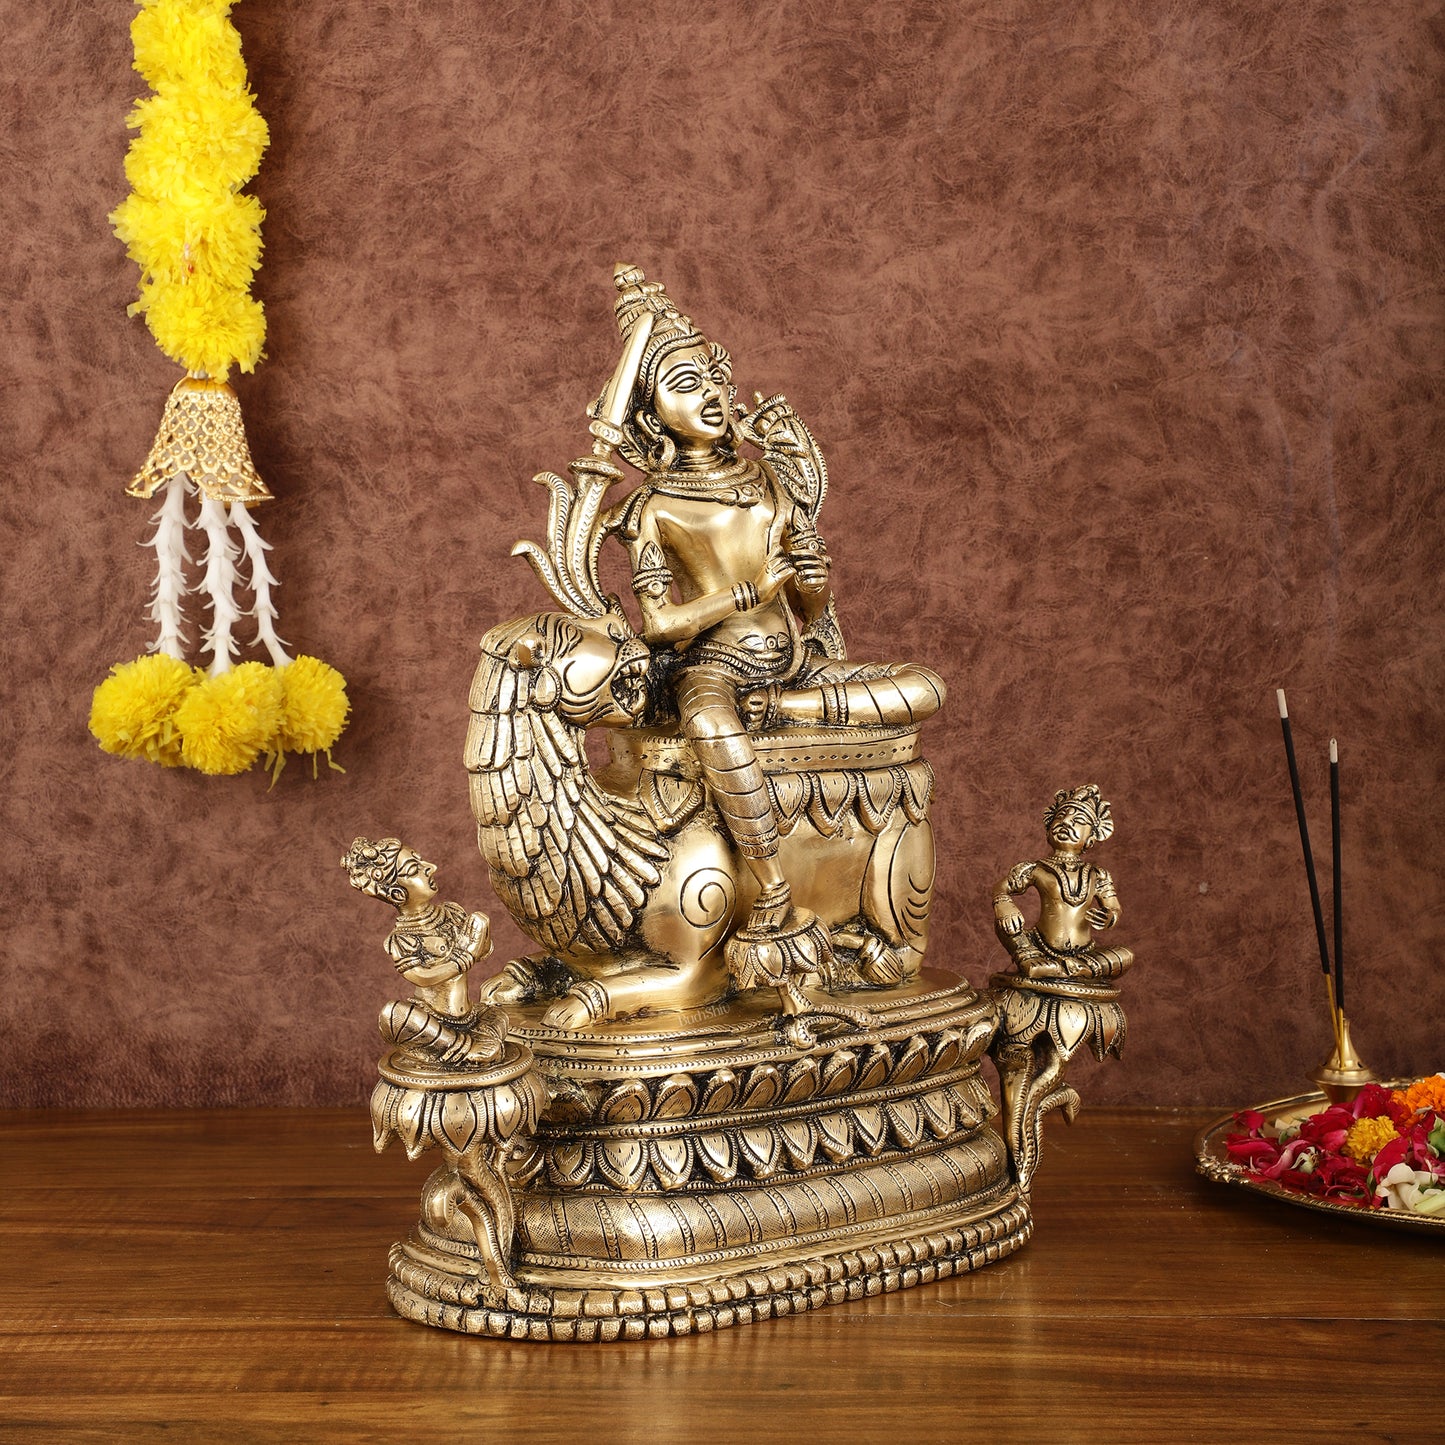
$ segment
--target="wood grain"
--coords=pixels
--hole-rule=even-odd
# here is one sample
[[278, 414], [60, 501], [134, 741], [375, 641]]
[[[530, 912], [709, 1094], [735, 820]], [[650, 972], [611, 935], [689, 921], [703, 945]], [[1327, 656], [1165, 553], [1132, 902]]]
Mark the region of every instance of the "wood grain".
[[468, 1339], [408, 1324], [392, 1315], [381, 1292], [387, 1246], [411, 1226], [425, 1166], [373, 1155], [365, 1116], [351, 1111], [0, 1114], [0, 1233], [10, 1275], [0, 1316], [0, 1438], [19, 1440], [371, 1440], [484, 1438], [698, 1441], [822, 1432], [837, 1438], [875, 1438], [892, 1429], [917, 1440], [1161, 1440], [1440, 1439], [1432, 1413], [1417, 1410], [1420, 1373], [1445, 1356], [1445, 1260], [1438, 1243], [1272, 1205], [1196, 1179], [1190, 1145], [1204, 1114], [1100, 1111], [1049, 1134], [1035, 1195], [1037, 1234], [1021, 1253], [971, 1277], [713, 1335], [630, 1346], [539, 1346]]

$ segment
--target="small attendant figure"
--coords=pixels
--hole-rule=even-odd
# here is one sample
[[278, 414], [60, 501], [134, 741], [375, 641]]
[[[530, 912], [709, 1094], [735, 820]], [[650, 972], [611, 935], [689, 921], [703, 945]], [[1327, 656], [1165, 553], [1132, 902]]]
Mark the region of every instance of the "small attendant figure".
[[[1130, 949], [1097, 949], [1093, 931], [1113, 927], [1122, 913], [1109, 872], [1082, 859], [1085, 851], [1114, 832], [1110, 808], [1093, 784], [1058, 792], [1045, 813], [1045, 831], [1053, 850], [1049, 857], [1016, 865], [996, 888], [993, 901], [999, 937], [1015, 963], [1015, 971], [993, 976], [992, 989], [1000, 1004], [1000, 1026], [990, 1050], [1000, 1073], [1003, 1098], [1003, 1119], [1014, 1178], [1027, 1195], [1039, 1157], [1043, 1116], [1057, 1109], [1071, 1122], [1080, 1104], [1077, 1092], [1064, 1081], [1067, 1062], [1084, 1043], [1099, 1060], [1122, 1052], [1126, 1023], [1116, 982], [1135, 960]], [[1034, 927], [1026, 930], [1023, 915], [1010, 899], [1032, 886], [1040, 897], [1040, 911]]]
[[[1059, 791], [1045, 813], [1045, 832], [1053, 851], [1048, 858], [1017, 864], [997, 886], [993, 901], [998, 934], [1025, 979], [1109, 980], [1121, 976], [1134, 961], [1129, 949], [1099, 949], [1094, 944], [1093, 931], [1114, 928], [1122, 912], [1109, 872], [1082, 859], [1088, 848], [1111, 837], [1114, 827], [1109, 805], [1092, 783], [1069, 791]], [[1010, 898], [1032, 887], [1039, 894], [1040, 910], [1034, 927], [1026, 930], [1024, 916]]]
[[508, 1036], [508, 1018], [500, 1009], [478, 1006], [469, 1000], [466, 974], [491, 952], [488, 918], [450, 901], [436, 902], [435, 866], [395, 839], [357, 838], [341, 861], [354, 888], [395, 906], [398, 919], [384, 946], [401, 976], [416, 987], [414, 999], [385, 1004], [378, 1019], [382, 1038], [401, 1052], [383, 1057], [371, 1103], [375, 1148], [382, 1151], [393, 1136], [401, 1140], [410, 1159], [438, 1147], [447, 1163], [432, 1174], [423, 1192], [423, 1225], [441, 1236], [476, 1247], [475, 1282], [464, 1287], [466, 1300], [501, 1300], [513, 1285], [514, 1206], [507, 1166], [515, 1143], [533, 1134], [548, 1097], [529, 1050]]
[[495, 1063], [502, 1055], [507, 1032], [506, 1015], [495, 1009], [480, 1009], [469, 1000], [466, 976], [474, 964], [491, 954], [489, 920], [482, 913], [470, 913], [455, 901], [436, 902], [435, 866], [393, 837], [375, 841], [358, 837], [342, 860], [352, 886], [397, 908], [397, 921], [384, 946], [398, 972], [417, 989], [413, 1001], [391, 1001], [380, 1011], [379, 1026], [383, 1040], [443, 1065], [477, 1067]]

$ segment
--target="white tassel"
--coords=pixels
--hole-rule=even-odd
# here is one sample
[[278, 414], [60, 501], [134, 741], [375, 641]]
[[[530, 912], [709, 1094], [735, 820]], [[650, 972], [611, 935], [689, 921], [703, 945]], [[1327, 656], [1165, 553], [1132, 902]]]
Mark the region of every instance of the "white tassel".
[[188, 640], [184, 631], [185, 564], [191, 561], [185, 542], [185, 497], [191, 485], [185, 473], [176, 473], [166, 483], [162, 506], [153, 519], [157, 528], [147, 544], [155, 548], [157, 556], [157, 574], [150, 603], [149, 616], [158, 626], [158, 636], [147, 650], [184, 661]]
[[209, 498], [202, 498], [198, 525], [207, 533], [207, 548], [202, 586], [211, 604], [211, 624], [204, 632], [201, 651], [212, 654], [207, 673], [215, 677], [230, 670], [237, 646], [232, 633], [240, 615], [235, 598], [237, 549], [229, 537], [225, 504]]
[[249, 567], [249, 583], [255, 598], [248, 614], [256, 619], [257, 640], [268, 651], [273, 667], [283, 668], [292, 660], [274, 631], [277, 613], [270, 590], [279, 584], [267, 565], [265, 554], [271, 545], [263, 540], [248, 508], [238, 500], [231, 505], [230, 520], [240, 535], [244, 554]]

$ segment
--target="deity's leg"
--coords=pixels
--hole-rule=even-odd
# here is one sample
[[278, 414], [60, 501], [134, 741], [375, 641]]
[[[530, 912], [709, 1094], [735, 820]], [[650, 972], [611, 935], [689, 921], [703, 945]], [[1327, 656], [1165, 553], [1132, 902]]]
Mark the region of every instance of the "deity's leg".
[[379, 1029], [384, 1040], [443, 1064], [452, 1065], [475, 1061], [488, 1062], [500, 1056], [502, 1047], [501, 1039], [494, 1024], [474, 1014], [459, 1020], [443, 1020], [417, 1001], [392, 1001], [383, 1006], [379, 1020]]
[[1133, 952], [1127, 948], [1100, 949], [1092, 946], [1076, 953], [1066, 953], [1051, 947], [1042, 938], [1036, 928], [1013, 936], [1001, 935], [1021, 974], [1027, 978], [1054, 978], [1063, 977], [1107, 982], [1120, 977], [1133, 964]]
[[1078, 970], [1081, 975], [1100, 980], [1111, 980], [1119, 977], [1133, 965], [1133, 951], [1126, 948], [1115, 948], [1107, 949], [1091, 948], [1086, 956], [1086, 967]]
[[[742, 989], [766, 984], [778, 988], [785, 1013], [796, 1014], [804, 1003], [793, 980], [799, 976], [827, 976], [834, 962], [827, 932], [812, 915], [792, 907], [791, 890], [777, 858], [779, 832], [762, 771], [737, 709], [737, 682], [721, 670], [703, 666], [683, 671], [676, 684], [676, 698], [683, 731], [694, 748], [711, 798], [760, 887], [747, 923], [724, 947], [730, 967]], [[812, 1039], [800, 1023], [798, 1037]]]
[[759, 688], [747, 696], [746, 712], [756, 727], [767, 728], [781, 722], [818, 723], [829, 726], [905, 726], [922, 722], [941, 709], [947, 692], [943, 680], [930, 670], [914, 664], [827, 664], [810, 673], [804, 686]]
[[1014, 935], [999, 934], [1005, 946], [1013, 957], [1021, 975], [1026, 978], [1064, 977], [1068, 971], [1066, 960], [1054, 955], [1044, 947], [1036, 929], [1026, 930]]
[[699, 761], [710, 796], [766, 895], [787, 886], [776, 860], [779, 835], [764, 777], [751, 741], [738, 715], [736, 682], [718, 669], [700, 667], [684, 671], [677, 680], [676, 698], [683, 729]]

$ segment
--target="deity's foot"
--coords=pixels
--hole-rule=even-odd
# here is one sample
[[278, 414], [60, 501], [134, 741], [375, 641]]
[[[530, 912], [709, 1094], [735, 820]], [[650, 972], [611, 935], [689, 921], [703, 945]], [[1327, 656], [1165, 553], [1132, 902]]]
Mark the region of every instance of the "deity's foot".
[[784, 904], [775, 923], [772, 918], [773, 910], [767, 906], [755, 906], [747, 925], [726, 942], [724, 951], [728, 966], [740, 990], [763, 986], [781, 987], [785, 980], [812, 979], [831, 984], [836, 964], [827, 930], [811, 912]]
[[551, 1027], [574, 1030], [635, 1017], [683, 1013], [711, 1005], [727, 993], [729, 981], [720, 961], [696, 961], [673, 964], [629, 959], [618, 961], [599, 977], [582, 977], [570, 972], [568, 987], [544, 1013], [542, 1022]]
[[1019, 970], [1023, 977], [1031, 979], [1054, 979], [1067, 977], [1070, 971], [1061, 963], [1038, 956], [1026, 956], [1018, 958]]
[[557, 959], [523, 959], [511, 960], [500, 973], [480, 983], [479, 1003], [500, 1006], [530, 1003], [564, 993], [574, 977]]
[[1041, 947], [1033, 932], [1029, 931], [1015, 936], [1004, 936], [1005, 945], [1013, 958], [1019, 975], [1025, 979], [1057, 979], [1067, 977], [1069, 972], [1066, 961]]
[[822, 1016], [841, 1019], [860, 1029], [870, 1025], [867, 1012], [828, 1002], [819, 1004], [801, 992], [802, 982], [830, 986], [836, 982], [837, 964], [827, 929], [813, 914], [790, 905], [785, 889], [764, 895], [755, 906], [747, 926], [736, 933], [725, 945], [726, 959], [740, 990], [769, 986], [778, 990], [786, 1040], [799, 1049], [810, 1049], [818, 1040], [810, 1022]]
[[891, 986], [902, 982], [907, 974], [904, 961], [896, 951], [875, 935], [869, 935], [859, 949], [857, 965], [859, 974], [865, 982], [880, 986]]
[[543, 1016], [543, 1024], [550, 1027], [572, 1030], [582, 1029], [607, 1017], [610, 1011], [610, 1002], [606, 988], [599, 981], [587, 979], [574, 982], [563, 997], [547, 1009]]
[[772, 683], [752, 689], [738, 697], [739, 716], [748, 732], [766, 731], [776, 728], [781, 719], [779, 705], [783, 690], [778, 683]]
[[851, 926], [832, 930], [832, 945], [853, 951], [850, 982], [880, 988], [895, 987], [916, 977], [920, 970], [921, 960], [917, 950], [891, 944], [881, 935], [868, 928]]

